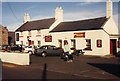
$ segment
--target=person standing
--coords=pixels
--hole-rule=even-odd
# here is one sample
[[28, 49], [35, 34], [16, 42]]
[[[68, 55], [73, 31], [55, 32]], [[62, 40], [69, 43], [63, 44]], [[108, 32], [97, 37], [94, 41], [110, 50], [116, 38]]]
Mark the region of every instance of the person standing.
[[68, 56], [68, 60], [66, 61], [71, 62], [73, 62], [73, 55], [72, 57], [70, 46], [68, 45], [68, 41], [66, 40], [64, 40], [64, 51], [67, 56]]

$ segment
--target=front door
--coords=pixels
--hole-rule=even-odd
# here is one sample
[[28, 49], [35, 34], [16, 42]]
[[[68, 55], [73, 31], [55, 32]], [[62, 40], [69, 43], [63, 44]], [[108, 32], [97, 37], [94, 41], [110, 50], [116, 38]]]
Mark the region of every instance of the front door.
[[117, 51], [116, 39], [110, 39], [110, 54], [114, 55], [118, 52]]

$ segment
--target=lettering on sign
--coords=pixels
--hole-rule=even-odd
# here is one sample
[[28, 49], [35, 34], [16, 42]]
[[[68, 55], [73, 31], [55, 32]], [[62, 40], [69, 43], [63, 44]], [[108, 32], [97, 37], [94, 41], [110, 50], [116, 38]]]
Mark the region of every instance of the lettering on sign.
[[85, 37], [85, 32], [81, 32], [83, 33], [74, 33], [74, 38], [83, 37]]

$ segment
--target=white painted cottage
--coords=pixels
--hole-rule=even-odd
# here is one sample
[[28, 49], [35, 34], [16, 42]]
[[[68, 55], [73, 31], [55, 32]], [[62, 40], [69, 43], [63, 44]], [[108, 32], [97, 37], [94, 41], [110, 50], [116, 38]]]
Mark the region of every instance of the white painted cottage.
[[48, 37], [49, 33], [49, 29], [51, 29], [51, 30], [55, 27], [61, 22], [63, 22], [63, 9], [61, 7], [57, 7], [55, 10], [55, 18], [51, 18], [38, 20], [34, 21], [30, 21], [30, 17], [28, 13], [25, 13], [24, 18], [24, 24], [19, 27], [16, 31], [15, 33], [16, 37], [16, 44], [21, 44], [26, 46], [31, 45], [40, 46], [47, 43], [47, 42], [44, 41], [47, 35]]
[[[31, 42], [32, 44], [37, 45], [39, 44], [39, 40], [41, 45], [50, 44], [55, 45], [59, 47], [63, 47], [63, 42], [64, 40], [68, 40], [68, 42], [71, 47], [71, 48], [82, 49], [85, 53], [85, 55], [97, 55], [102, 56], [106, 55], [115, 54], [118, 52], [118, 39], [119, 35], [118, 31], [118, 27], [117, 27], [113, 18], [112, 9], [112, 1], [110, 0], [108, 0], [106, 4], [107, 6], [106, 12], [106, 16], [104, 17], [95, 18], [91, 19], [77, 21], [63, 22], [63, 9], [60, 7], [56, 8], [55, 14], [55, 18], [49, 19], [40, 20], [37, 21], [27, 22], [21, 26], [21, 27], [16, 30], [16, 34], [17, 36], [19, 39], [19, 41], [16, 40], [16, 44], [22, 44], [20, 43], [27, 44], [28, 44], [29, 40], [33, 41], [35, 42]], [[33, 26], [33, 27], [28, 24], [34, 23], [36, 24], [32, 24]], [[49, 20], [51, 20], [50, 21], [49, 25], [47, 25]], [[35, 25], [37, 24], [38, 26]], [[17, 35], [18, 34], [19, 32], [19, 35]], [[43, 24], [44, 21], [44, 25]], [[38, 38], [37, 36], [38, 34]], [[45, 21], [46, 20], [46, 23]], [[39, 24], [38, 22], [39, 21]], [[42, 28], [43, 27], [45, 28]]]
[[56, 46], [63, 47], [63, 41], [67, 39], [71, 47], [78, 49], [82, 49], [85, 53], [85, 55], [97, 55], [101, 56], [113, 54], [116, 54], [118, 50], [118, 48], [117, 44], [119, 35], [118, 31], [118, 27], [117, 27], [113, 18], [112, 9], [112, 1], [110, 0], [108, 0], [106, 4], [106, 16], [104, 17], [95, 18], [91, 19], [76, 21], [66, 22], [62, 22], [58, 25], [52, 30], [50, 32], [51, 37], [52, 35], [52, 40], [51, 44], [58, 45]]

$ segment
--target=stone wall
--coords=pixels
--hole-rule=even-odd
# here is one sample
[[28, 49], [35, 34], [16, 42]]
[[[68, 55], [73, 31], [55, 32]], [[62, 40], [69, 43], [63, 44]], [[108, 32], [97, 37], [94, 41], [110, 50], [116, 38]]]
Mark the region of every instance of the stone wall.
[[8, 29], [5, 27], [0, 27], [0, 46], [3, 45], [8, 45]]

